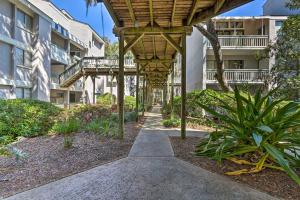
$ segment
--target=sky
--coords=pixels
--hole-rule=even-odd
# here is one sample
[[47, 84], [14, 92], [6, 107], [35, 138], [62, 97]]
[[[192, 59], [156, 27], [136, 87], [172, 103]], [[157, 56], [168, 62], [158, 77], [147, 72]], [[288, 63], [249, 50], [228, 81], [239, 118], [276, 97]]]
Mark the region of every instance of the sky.
[[[97, 31], [100, 36], [103, 36], [103, 31], [105, 37], [109, 37], [110, 41], [115, 41], [117, 40], [112, 31], [114, 24], [109, 14], [104, 5], [102, 5], [102, 13], [101, 10], [101, 4], [89, 8], [88, 13], [86, 13], [86, 8], [84, 0], [76, 0], [76, 3], [74, 3], [74, 0], [51, 0], [59, 9], [64, 9], [70, 13], [74, 18], [78, 20], [89, 24]], [[254, 0], [254, 1], [228, 12], [223, 14], [222, 16], [257, 16], [262, 15], [262, 7], [265, 1], [266, 0]], [[102, 17], [101, 13], [103, 14], [104, 27], [101, 22]]]

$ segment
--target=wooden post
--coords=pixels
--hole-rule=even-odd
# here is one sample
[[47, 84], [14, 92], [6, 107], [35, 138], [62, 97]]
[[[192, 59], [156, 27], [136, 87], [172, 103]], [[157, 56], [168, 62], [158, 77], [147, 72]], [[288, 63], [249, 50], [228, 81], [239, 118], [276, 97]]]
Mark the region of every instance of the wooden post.
[[163, 107], [167, 105], [167, 85], [164, 85], [163, 88]]
[[137, 63], [137, 69], [136, 84], [136, 112], [137, 118], [136, 120], [138, 123], [139, 119], [139, 63]]
[[182, 99], [181, 106], [181, 138], [184, 139], [186, 138], [186, 34], [183, 34], [182, 37], [182, 65], [181, 82], [181, 95]]
[[145, 87], [145, 98], [146, 108], [145, 108], [147, 112], [147, 110], [149, 101], [148, 100], [148, 86], [147, 82], [145, 82], [146, 86]]
[[92, 77], [93, 87], [93, 104], [96, 104], [95, 91], [95, 76]]
[[142, 99], [142, 107], [143, 111], [142, 109], [142, 114], [144, 117], [145, 109], [145, 76], [143, 76], [143, 84], [142, 88], [143, 86], [143, 91], [142, 96], [143, 94]]
[[174, 62], [172, 65], [171, 83], [171, 96], [170, 100], [171, 110], [171, 114], [173, 115], [174, 98], [174, 72], [175, 74], [174, 69], [175, 71]]
[[118, 84], [118, 102], [119, 120], [119, 134], [120, 138], [123, 138], [124, 136], [124, 35], [122, 34], [120, 34], [119, 39], [119, 65]]
[[82, 103], [85, 104], [86, 104], [86, 92], [85, 94], [86, 90], [85, 92], [85, 86], [86, 78], [87, 78], [85, 74], [83, 75], [82, 90]]

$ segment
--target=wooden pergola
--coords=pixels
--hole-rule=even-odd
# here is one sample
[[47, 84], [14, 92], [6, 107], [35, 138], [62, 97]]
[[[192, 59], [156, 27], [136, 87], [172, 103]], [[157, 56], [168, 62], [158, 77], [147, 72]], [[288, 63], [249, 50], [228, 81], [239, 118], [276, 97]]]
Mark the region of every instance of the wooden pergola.
[[249, 2], [253, 0], [98, 0], [98, 2], [103, 2], [115, 23], [114, 34], [119, 37], [119, 62], [118, 85], [119, 126], [121, 137], [123, 137], [124, 129], [124, 56], [127, 51], [131, 50], [135, 57], [138, 69], [137, 78], [142, 72], [144, 75], [144, 84], [153, 88], [157, 87], [161, 87], [166, 84], [168, 75], [172, 72], [173, 64], [175, 62], [176, 54], [180, 53], [182, 57], [182, 75], [181, 80], [182, 84], [181, 129], [181, 137], [185, 139], [186, 133], [186, 124], [185, 120], [186, 88], [186, 37], [192, 33], [193, 25], [197, 24], [222, 13]]

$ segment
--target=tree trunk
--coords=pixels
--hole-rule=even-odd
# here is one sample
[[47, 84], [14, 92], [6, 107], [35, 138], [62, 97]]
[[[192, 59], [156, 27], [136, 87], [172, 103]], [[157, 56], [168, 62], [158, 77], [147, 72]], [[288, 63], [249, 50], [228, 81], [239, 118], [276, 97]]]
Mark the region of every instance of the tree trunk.
[[217, 72], [215, 76], [222, 90], [226, 92], [233, 91], [231, 87], [229, 85], [225, 77], [224, 72], [225, 68], [223, 60], [223, 56], [220, 43], [219, 44], [218, 36], [215, 29], [213, 21], [211, 19], [206, 22], [207, 29], [200, 25], [195, 25], [195, 26], [210, 42], [212, 46], [216, 62], [217, 66]]

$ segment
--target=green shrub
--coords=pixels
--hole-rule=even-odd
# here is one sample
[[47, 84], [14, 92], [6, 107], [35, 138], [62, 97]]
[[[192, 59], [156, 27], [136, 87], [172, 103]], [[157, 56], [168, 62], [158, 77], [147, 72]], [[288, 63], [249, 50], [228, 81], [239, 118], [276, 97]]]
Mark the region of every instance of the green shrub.
[[[105, 106], [109, 106], [113, 104], [115, 104], [116, 100], [116, 96], [109, 93], [104, 93], [106, 94], [103, 94], [97, 97], [97, 104], [103, 105]], [[113, 103], [112, 101], [113, 99]]]
[[15, 99], [13, 100], [0, 100], [0, 136], [9, 136], [14, 139], [19, 136], [30, 137], [46, 134], [52, 126], [54, 122], [54, 118], [58, 115], [61, 109], [55, 106], [50, 103], [34, 100], [26, 99]]
[[[280, 105], [285, 99], [273, 100], [272, 96], [276, 91], [276, 89], [271, 91], [267, 94], [262, 96], [259, 90], [254, 97], [249, 94], [246, 96], [241, 94], [236, 87], [234, 95], [234, 105], [228, 103], [217, 97], [215, 97], [219, 102], [224, 112], [221, 113], [202, 103], [197, 104], [214, 116], [222, 120], [222, 129], [211, 133], [209, 138], [205, 139], [197, 146], [196, 155], [201, 156], [207, 156], [213, 159], [220, 161], [224, 159], [228, 159], [236, 163], [254, 166], [250, 169], [245, 169], [234, 172], [228, 172], [229, 175], [238, 175], [244, 173], [255, 173], [260, 171], [265, 168], [269, 168], [283, 170], [296, 182], [300, 185], [300, 179], [294, 171], [300, 167], [300, 158], [299, 154], [300, 146], [300, 103], [290, 102], [282, 106]], [[237, 160], [241, 158], [248, 158], [248, 160]]]
[[65, 121], [62, 121], [55, 123], [53, 127], [52, 126], [52, 131], [59, 134], [65, 134], [63, 135], [74, 133], [79, 131], [80, 129], [80, 124], [79, 120], [72, 118]]
[[86, 125], [85, 129], [90, 132], [96, 133], [100, 133], [101, 129], [100, 124], [100, 119], [95, 119], [93, 120]]
[[135, 112], [125, 112], [124, 121], [127, 122], [131, 122], [136, 121], [137, 117], [137, 113]]
[[181, 123], [179, 119], [175, 118], [169, 118], [171, 119], [167, 119], [163, 120], [163, 126], [170, 128], [171, 127], [179, 127]]
[[134, 111], [134, 110], [136, 106], [136, 98], [132, 96], [125, 96], [124, 102], [125, 104], [125, 111]]

